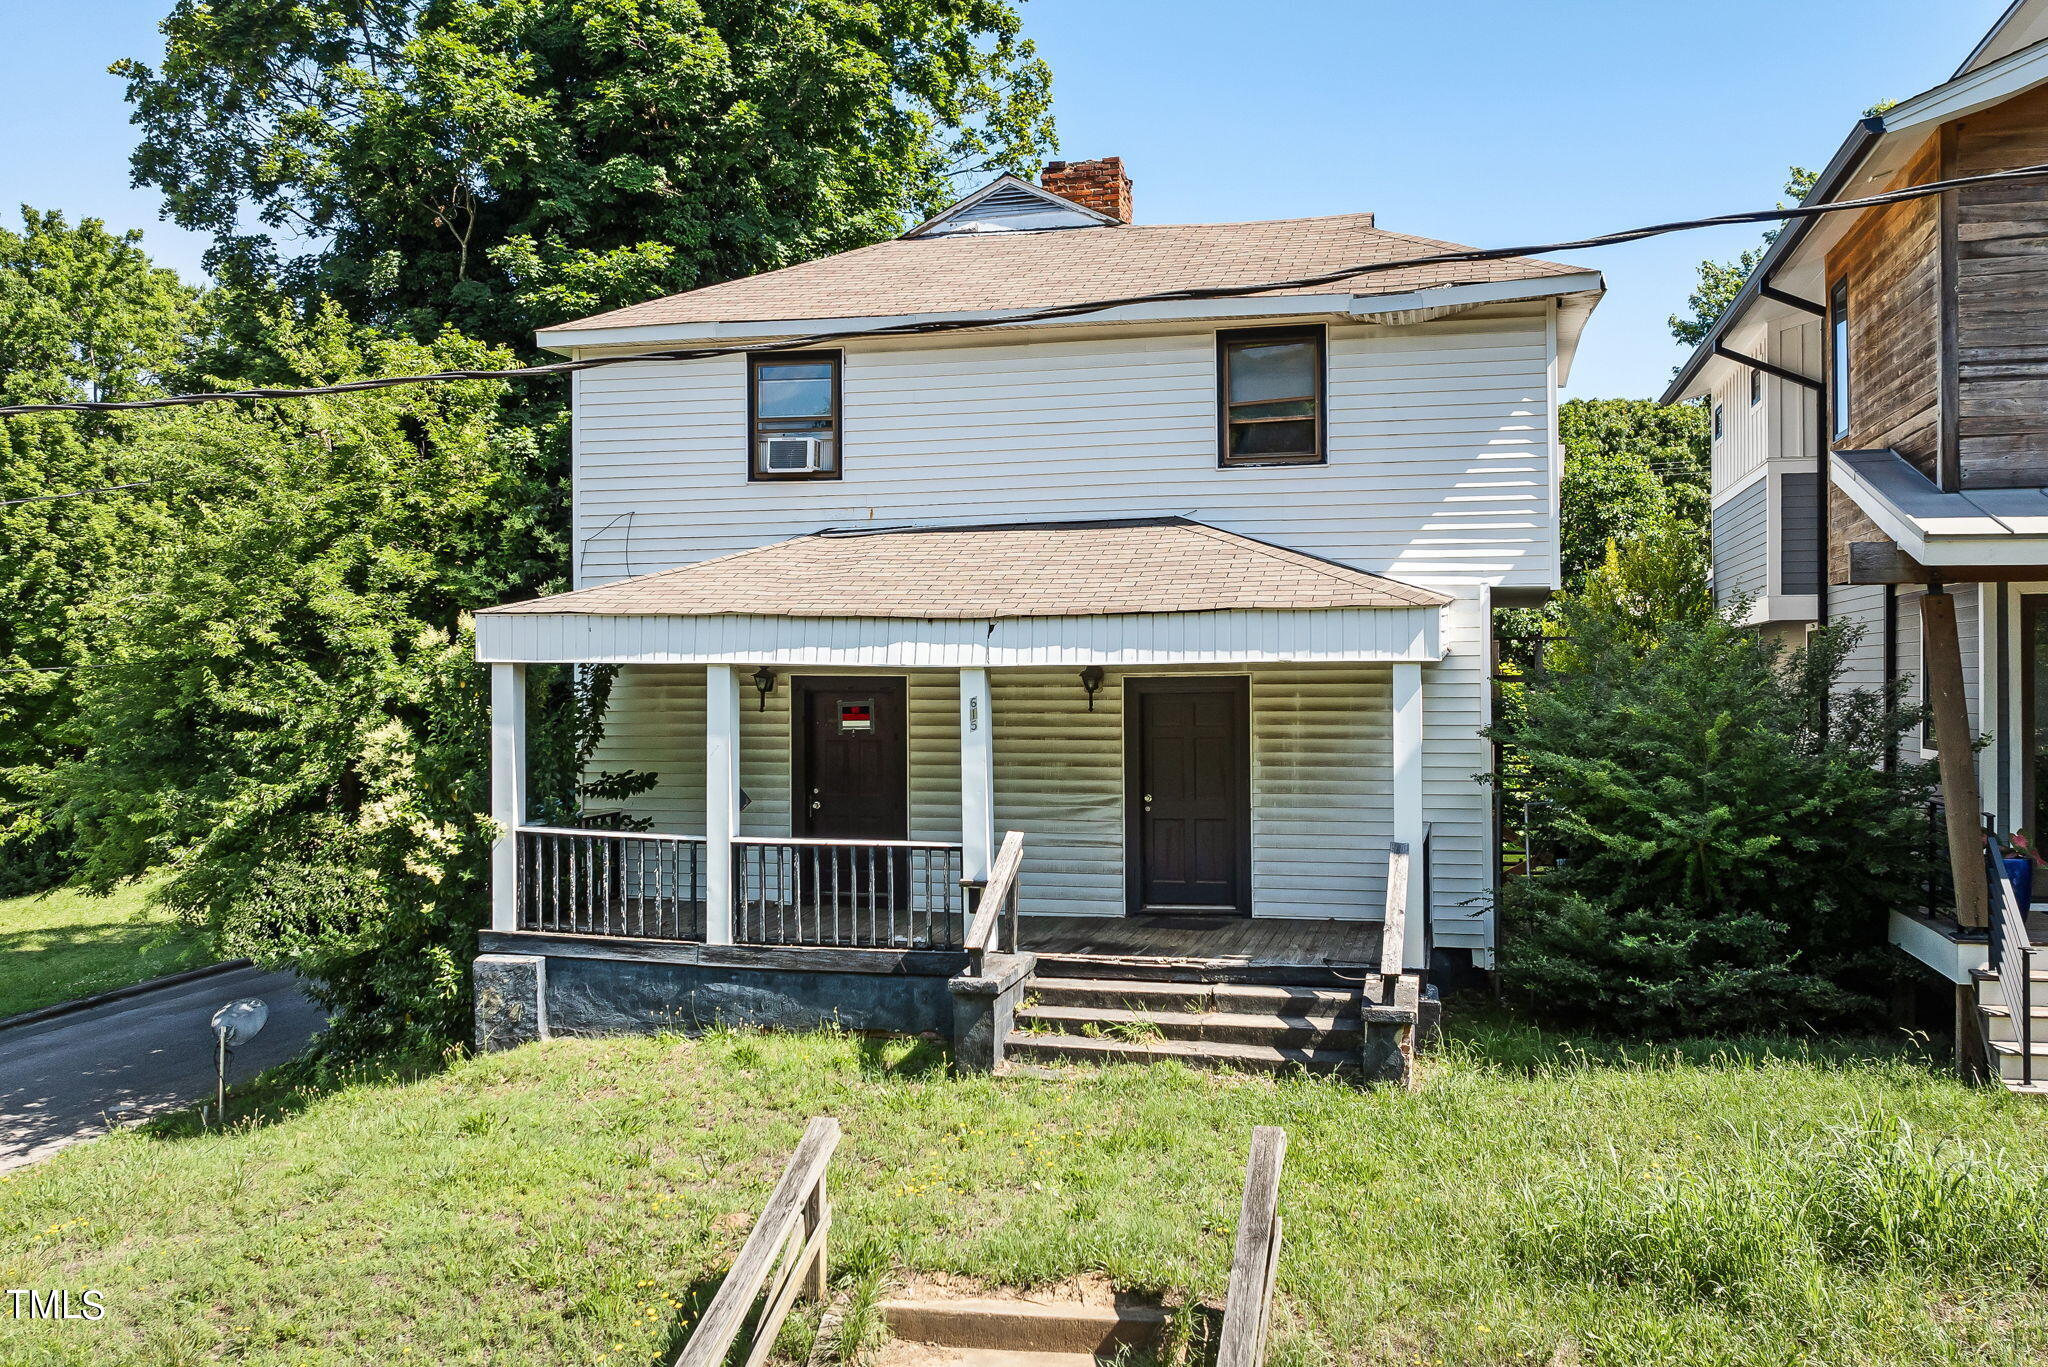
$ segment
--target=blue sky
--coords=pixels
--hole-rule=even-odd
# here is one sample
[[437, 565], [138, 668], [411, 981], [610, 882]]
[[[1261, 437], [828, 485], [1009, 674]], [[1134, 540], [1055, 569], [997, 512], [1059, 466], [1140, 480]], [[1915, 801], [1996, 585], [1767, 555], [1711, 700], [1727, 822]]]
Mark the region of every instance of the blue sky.
[[[1500, 0], [1267, 0], [1027, 0], [1025, 22], [1053, 66], [1064, 155], [1125, 157], [1141, 222], [1216, 221], [1376, 210], [1384, 227], [1486, 246], [1549, 240], [1775, 203], [1788, 164], [1823, 164], [1864, 108], [1944, 81], [2007, 0]], [[158, 221], [156, 196], [129, 188], [126, 158], [133, 141], [119, 82], [104, 71], [119, 56], [157, 57], [156, 22], [169, 0], [0, 0], [10, 39], [0, 47], [0, 199], [146, 229], [148, 246], [163, 262], [196, 275], [205, 242]], [[1574, 257], [1606, 272], [1611, 291], [1590, 329], [1568, 392], [1585, 396], [1654, 396], [1680, 358], [1663, 320], [1682, 305], [1702, 255], [1731, 256], [1756, 239], [1749, 229], [1683, 235]]]

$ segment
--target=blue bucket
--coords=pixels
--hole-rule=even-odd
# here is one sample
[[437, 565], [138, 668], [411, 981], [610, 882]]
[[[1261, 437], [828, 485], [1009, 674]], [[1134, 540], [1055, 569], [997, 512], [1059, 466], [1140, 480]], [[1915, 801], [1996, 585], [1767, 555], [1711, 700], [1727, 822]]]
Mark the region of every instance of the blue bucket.
[[2012, 885], [2018, 906], [2024, 911], [2031, 906], [2031, 889], [2033, 878], [2033, 861], [2028, 858], [2005, 858], [2001, 860], [2006, 880]]

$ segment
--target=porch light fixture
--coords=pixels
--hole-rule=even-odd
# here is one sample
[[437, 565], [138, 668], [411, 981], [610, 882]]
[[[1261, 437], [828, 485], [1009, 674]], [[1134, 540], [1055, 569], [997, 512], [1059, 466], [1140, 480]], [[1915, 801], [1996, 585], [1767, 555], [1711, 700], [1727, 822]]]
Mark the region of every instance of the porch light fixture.
[[764, 665], [755, 671], [751, 677], [760, 699], [759, 710], [765, 712], [767, 696], [774, 690], [776, 677], [773, 671]]
[[1089, 712], [1094, 712], [1095, 695], [1102, 687], [1105, 675], [1102, 667], [1091, 665], [1080, 671], [1080, 681], [1087, 695]]

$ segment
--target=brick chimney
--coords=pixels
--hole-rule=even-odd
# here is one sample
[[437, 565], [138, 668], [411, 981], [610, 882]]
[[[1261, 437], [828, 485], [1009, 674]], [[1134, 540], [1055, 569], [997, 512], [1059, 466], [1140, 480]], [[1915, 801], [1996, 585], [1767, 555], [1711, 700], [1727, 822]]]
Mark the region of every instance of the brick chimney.
[[1132, 182], [1125, 172], [1120, 156], [1094, 160], [1075, 162], [1057, 161], [1046, 163], [1041, 175], [1042, 187], [1062, 197], [1125, 223], [1132, 219]]

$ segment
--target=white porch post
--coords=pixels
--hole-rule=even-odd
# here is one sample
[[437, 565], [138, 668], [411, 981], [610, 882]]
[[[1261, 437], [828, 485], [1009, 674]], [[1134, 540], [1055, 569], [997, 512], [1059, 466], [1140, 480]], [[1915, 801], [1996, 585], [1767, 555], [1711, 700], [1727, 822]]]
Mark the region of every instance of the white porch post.
[[711, 665], [706, 667], [706, 874], [705, 942], [713, 945], [732, 944], [733, 872], [733, 842], [739, 819], [740, 711], [738, 677], [733, 666]]
[[1392, 666], [1392, 757], [1393, 841], [1407, 845], [1411, 862], [1405, 922], [1404, 966], [1412, 971], [1424, 969], [1426, 908], [1423, 901], [1426, 882], [1421, 865], [1425, 830], [1423, 771], [1424, 698], [1420, 663], [1397, 663]]
[[989, 878], [994, 849], [992, 711], [988, 671], [984, 668], [962, 668], [959, 673], [961, 820], [964, 880], [983, 884]]
[[526, 818], [527, 786], [527, 734], [525, 665], [500, 663], [491, 665], [491, 816], [500, 831], [491, 848], [491, 928], [497, 932], [517, 929], [518, 861], [516, 832]]

